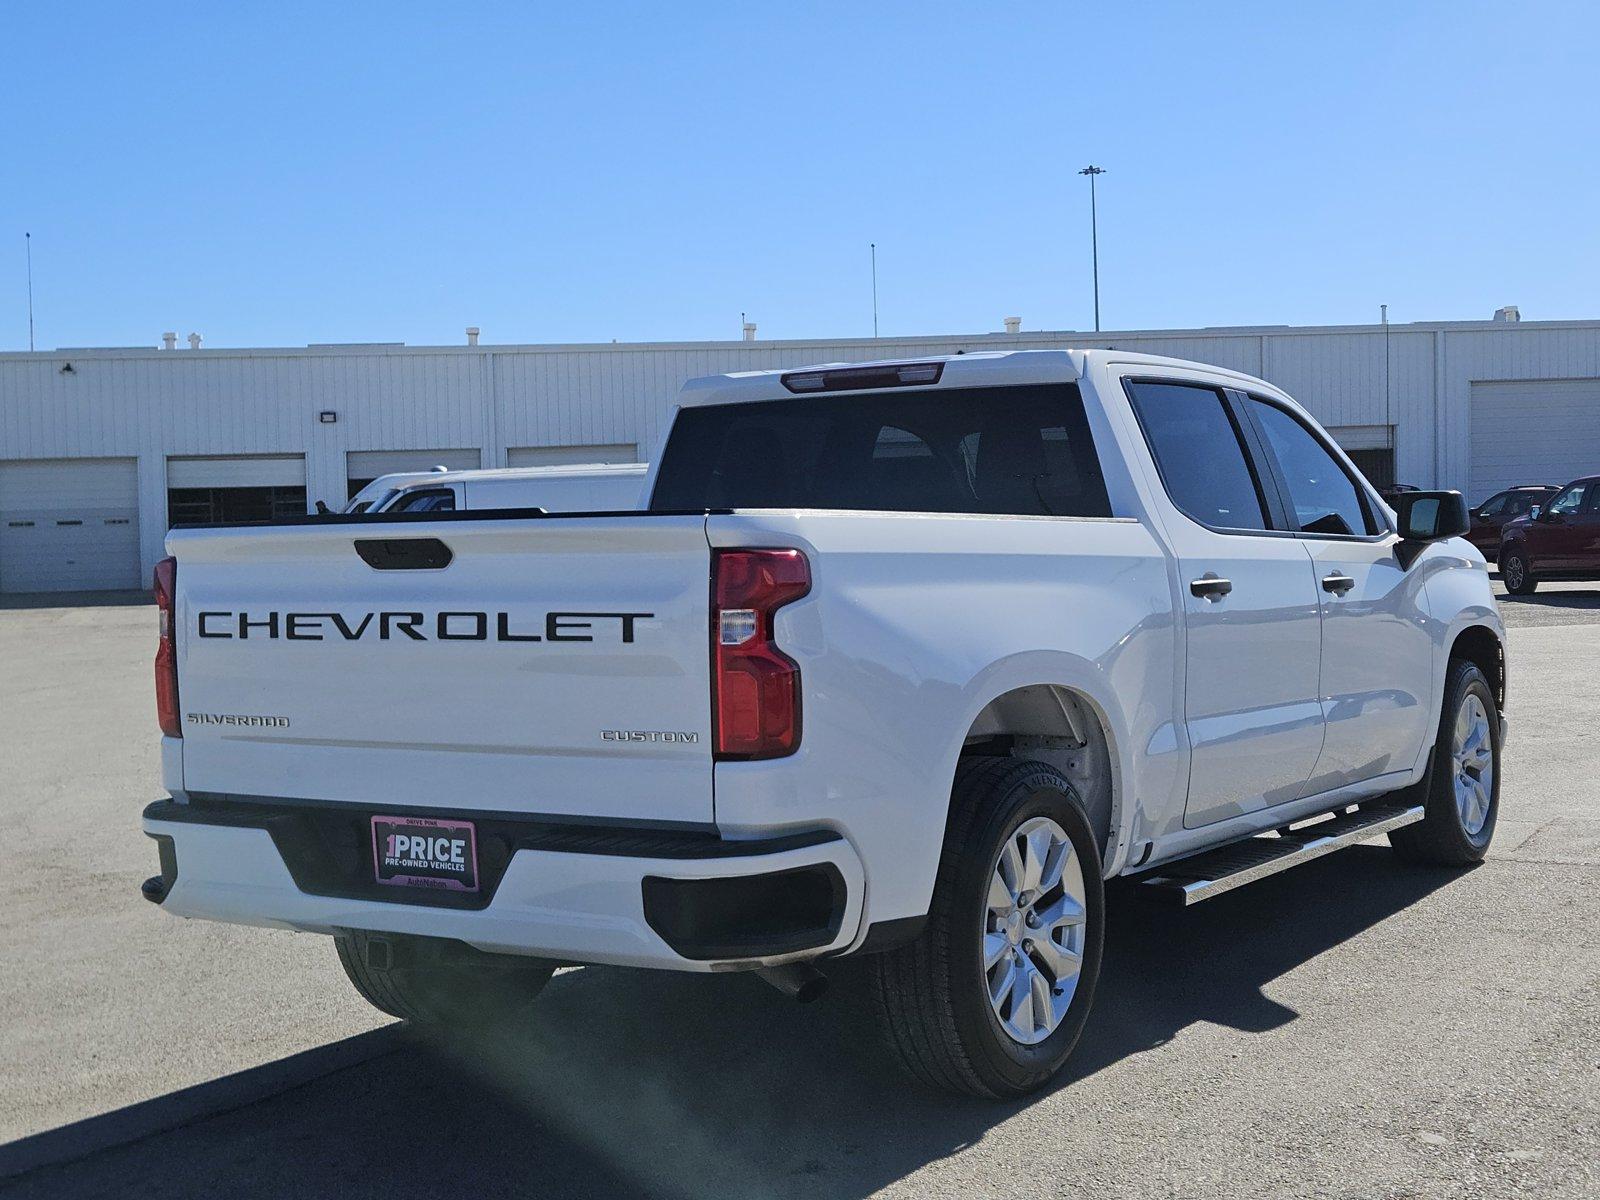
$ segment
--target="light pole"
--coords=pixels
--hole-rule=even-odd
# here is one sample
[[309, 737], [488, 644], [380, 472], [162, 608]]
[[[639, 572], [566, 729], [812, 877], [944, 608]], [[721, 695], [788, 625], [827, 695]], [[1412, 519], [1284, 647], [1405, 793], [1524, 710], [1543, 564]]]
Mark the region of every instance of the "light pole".
[[877, 281], [876, 274], [876, 251], [875, 242], [869, 244], [871, 259], [872, 301], [873, 321], [873, 336], [875, 340], [879, 335], [878, 316]]
[[1095, 186], [1095, 178], [1099, 175], [1105, 173], [1105, 169], [1091, 164], [1077, 173], [1090, 177], [1091, 193], [1091, 227], [1094, 295], [1095, 331], [1100, 332], [1100, 315], [1098, 277], [1097, 221]]
[[29, 351], [34, 352], [34, 329], [33, 292], [31, 272], [31, 232], [25, 232], [25, 242], [27, 261], [27, 284], [28, 306], [29, 340]]

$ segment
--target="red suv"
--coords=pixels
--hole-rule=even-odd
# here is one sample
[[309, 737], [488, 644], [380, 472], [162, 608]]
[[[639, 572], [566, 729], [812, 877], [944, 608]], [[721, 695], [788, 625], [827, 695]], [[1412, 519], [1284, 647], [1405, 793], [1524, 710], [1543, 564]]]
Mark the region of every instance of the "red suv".
[[1530, 595], [1541, 580], [1600, 580], [1600, 476], [1582, 478], [1566, 485], [1547, 503], [1541, 503], [1538, 513], [1516, 518], [1504, 525], [1499, 553], [1500, 570], [1508, 591], [1514, 595]]
[[1495, 561], [1500, 545], [1503, 526], [1517, 517], [1526, 515], [1534, 504], [1545, 505], [1560, 489], [1556, 485], [1520, 485], [1495, 494], [1470, 512], [1471, 524], [1466, 536], [1491, 562]]

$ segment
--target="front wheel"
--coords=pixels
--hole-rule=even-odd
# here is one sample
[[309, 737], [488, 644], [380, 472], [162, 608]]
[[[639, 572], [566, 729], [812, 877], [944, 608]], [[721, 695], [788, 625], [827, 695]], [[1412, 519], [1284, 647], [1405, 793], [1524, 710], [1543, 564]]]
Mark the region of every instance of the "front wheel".
[[443, 939], [348, 930], [335, 938], [338, 958], [353, 987], [375, 1008], [411, 1023], [469, 1029], [501, 1024], [522, 1016], [553, 974], [555, 964], [541, 959], [483, 952], [459, 942]]
[[874, 957], [873, 981], [877, 1010], [887, 1041], [908, 1072], [929, 1085], [991, 1098], [1018, 1097], [1042, 1087], [1063, 1066], [1083, 1030], [1098, 977], [1104, 938], [1104, 898], [1098, 847], [1078, 794], [1059, 772], [1042, 762], [986, 758], [964, 763], [958, 773], [928, 922], [914, 943]]
[[1519, 596], [1530, 595], [1536, 590], [1538, 582], [1533, 574], [1524, 551], [1520, 549], [1508, 549], [1501, 555], [1499, 565], [1503, 581], [1510, 594]]
[[1388, 837], [1394, 850], [1407, 860], [1444, 865], [1466, 866], [1483, 860], [1492, 838], [1498, 815], [1500, 744], [1499, 716], [1492, 686], [1480, 668], [1468, 661], [1452, 660], [1448, 671], [1439, 732], [1437, 736], [1423, 821], [1392, 831]]

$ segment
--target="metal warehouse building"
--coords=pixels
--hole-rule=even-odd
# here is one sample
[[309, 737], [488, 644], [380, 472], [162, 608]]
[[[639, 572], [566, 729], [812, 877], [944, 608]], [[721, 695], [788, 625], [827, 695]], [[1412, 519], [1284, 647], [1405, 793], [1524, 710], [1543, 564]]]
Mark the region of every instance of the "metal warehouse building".
[[361, 483], [394, 470], [648, 459], [682, 380], [702, 374], [979, 350], [1106, 346], [1198, 360], [1265, 377], [1308, 405], [1375, 481], [1456, 487], [1476, 501], [1514, 482], [1557, 482], [1600, 469], [1600, 322], [1495, 321], [1382, 326], [1233, 328], [1082, 335], [1058, 332], [826, 341], [761, 341], [607, 345], [315, 346], [302, 349], [83, 349], [0, 354], [0, 593], [144, 587], [170, 524], [304, 512], [320, 499], [337, 508]]

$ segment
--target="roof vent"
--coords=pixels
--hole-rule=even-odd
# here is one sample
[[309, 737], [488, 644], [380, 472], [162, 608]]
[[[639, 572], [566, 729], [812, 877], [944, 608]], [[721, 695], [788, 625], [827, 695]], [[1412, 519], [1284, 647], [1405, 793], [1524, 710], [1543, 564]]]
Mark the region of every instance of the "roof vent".
[[1006, 334], [1016, 334], [1020, 333], [1021, 318], [1013, 316], [1004, 318], [1003, 322]]
[[163, 348], [170, 351], [176, 349], [177, 336], [177, 332], [165, 332], [162, 334]]
[[1495, 322], [1506, 323], [1514, 323], [1521, 320], [1519, 306], [1509, 305], [1497, 309], [1492, 317]]
[[188, 336], [187, 340], [191, 350], [199, 350], [202, 345], [202, 336], [197, 332], [191, 332]]
[[465, 332], [468, 346], [475, 346], [479, 345], [480, 328], [475, 326], [470, 327], [466, 327]]
[[743, 340], [747, 342], [752, 342], [756, 340], [757, 324], [752, 322], [746, 322], [743, 326]]

